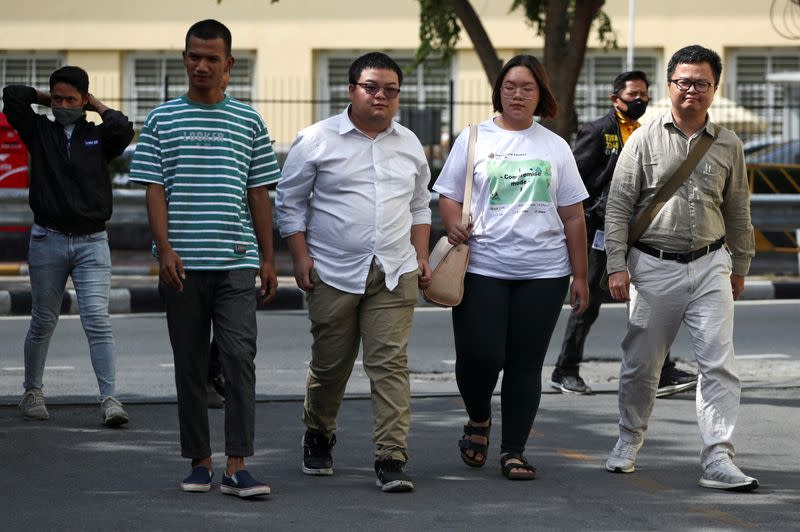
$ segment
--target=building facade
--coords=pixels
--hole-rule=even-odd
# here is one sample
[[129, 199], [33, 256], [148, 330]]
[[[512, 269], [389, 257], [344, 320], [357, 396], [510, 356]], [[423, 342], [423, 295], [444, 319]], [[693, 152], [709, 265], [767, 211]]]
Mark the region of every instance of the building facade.
[[[86, 0], [78, 4], [49, 0], [33, 3], [2, 1], [0, 24], [0, 85], [22, 82], [46, 89], [49, 72], [63, 64], [80, 65], [90, 73], [92, 91], [101, 99], [125, 111], [139, 127], [152, 107], [166, 98], [177, 96], [187, 89], [181, 57], [185, 32], [194, 21], [214, 17], [231, 27], [236, 62], [228, 90], [231, 95], [253, 103], [264, 117], [280, 152], [286, 148], [300, 128], [342, 110], [347, 100], [347, 68], [353, 57], [370, 50], [384, 50], [408, 68], [418, 44], [419, 4], [414, 0], [280, 0], [277, 4], [266, 0], [182, 0], [169, 1], [141, 0], [134, 2]], [[791, 127], [785, 124], [784, 83], [767, 81], [768, 76], [789, 71], [800, 71], [800, 43], [780, 36], [770, 18], [770, 2], [745, 0], [672, 0], [637, 0], [635, 14], [635, 66], [651, 76], [654, 99], [666, 96], [666, 62], [673, 51], [694, 42], [717, 50], [725, 61], [721, 94], [758, 115], [767, 123], [770, 135], [784, 135]], [[406, 72], [400, 118], [433, 144], [437, 143], [436, 126], [447, 138], [450, 131], [458, 132], [466, 123], [491, 116], [490, 88], [467, 34], [463, 32], [457, 55], [447, 65], [435, 59]], [[575, 97], [581, 122], [606, 112], [612, 79], [625, 68], [628, 36], [628, 0], [607, 0], [604, 10], [610, 15], [621, 49], [604, 50], [593, 33]], [[542, 41], [525, 22], [520, 12], [509, 12], [510, 0], [471, 0], [501, 58], [506, 59], [521, 51], [541, 55]]]

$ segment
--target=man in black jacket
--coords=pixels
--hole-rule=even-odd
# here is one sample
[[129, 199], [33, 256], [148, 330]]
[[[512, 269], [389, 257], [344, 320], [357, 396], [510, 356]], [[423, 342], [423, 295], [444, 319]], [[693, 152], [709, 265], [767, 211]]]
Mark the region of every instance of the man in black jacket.
[[[605, 116], [584, 125], [578, 132], [573, 152], [581, 175], [590, 197], [584, 202], [589, 249], [588, 248], [590, 301], [587, 310], [581, 315], [570, 314], [560, 355], [551, 378], [551, 387], [566, 393], [590, 394], [591, 390], [579, 375], [579, 366], [583, 358], [584, 343], [592, 325], [598, 316], [601, 303], [608, 293], [599, 284], [606, 267], [606, 254], [604, 248], [604, 236], [605, 208], [610, 184], [620, 151], [630, 135], [639, 125], [638, 120], [644, 113], [649, 101], [648, 89], [649, 83], [644, 72], [630, 71], [620, 74], [615, 80], [611, 96], [612, 108]], [[696, 375], [678, 369], [668, 354], [662, 368], [657, 397], [662, 397], [693, 388], [696, 384]]]
[[[89, 82], [87, 73], [79, 67], [65, 66], [51, 73], [49, 93], [40, 92], [31, 87], [15, 85], [6, 86], [3, 93], [4, 111], [10, 124], [18, 131], [30, 154], [29, 202], [34, 215], [29, 252], [29, 267], [32, 301], [31, 320], [24, 347], [25, 366], [24, 395], [19, 406], [25, 419], [49, 419], [42, 391], [42, 378], [50, 340], [58, 319], [67, 278], [71, 277], [76, 292], [81, 320], [89, 344], [91, 360], [98, 383], [102, 422], [110, 427], [128, 422], [128, 415], [114, 395], [115, 381], [114, 343], [108, 311], [111, 273], [110, 253], [105, 225], [112, 212], [112, 191], [107, 165], [110, 160], [121, 154], [133, 137], [132, 125], [122, 113], [109, 108], [88, 92]], [[51, 107], [55, 121], [33, 112], [32, 103]], [[86, 110], [99, 112], [103, 120], [101, 126], [87, 122], [84, 115]]]

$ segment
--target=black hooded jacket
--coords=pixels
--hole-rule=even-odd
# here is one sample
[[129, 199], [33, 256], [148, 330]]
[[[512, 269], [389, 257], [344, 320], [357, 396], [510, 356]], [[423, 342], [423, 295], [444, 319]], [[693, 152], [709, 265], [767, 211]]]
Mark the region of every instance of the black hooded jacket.
[[584, 201], [584, 208], [588, 223], [596, 227], [602, 228], [605, 218], [605, 208], [609, 187], [613, 174], [623, 143], [614, 108], [608, 114], [596, 120], [583, 125], [578, 131], [573, 152], [582, 179], [590, 197]]
[[37, 224], [70, 234], [81, 235], [104, 230], [106, 222], [112, 215], [112, 192], [107, 162], [120, 155], [133, 138], [133, 128], [126, 116], [117, 111], [108, 109], [102, 116], [103, 123], [98, 125], [88, 122], [82, 117], [77, 121], [68, 146], [63, 126], [33, 111], [31, 105], [37, 102], [36, 90], [28, 86], [12, 85], [5, 87], [3, 94], [4, 112], [9, 122], [19, 133], [30, 154], [30, 173], [29, 202]]

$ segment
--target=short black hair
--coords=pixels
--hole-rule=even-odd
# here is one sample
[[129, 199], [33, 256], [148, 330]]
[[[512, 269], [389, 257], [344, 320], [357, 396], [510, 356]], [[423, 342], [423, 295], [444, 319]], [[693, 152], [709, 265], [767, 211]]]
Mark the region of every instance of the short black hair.
[[647, 88], [649, 88], [649, 82], [644, 71], [635, 70], [633, 71], [627, 71], [622, 73], [615, 78], [613, 85], [613, 94], [617, 94], [626, 88], [626, 84], [628, 81], [639, 80], [644, 82]]
[[55, 85], [60, 82], [66, 83], [76, 88], [81, 95], [87, 96], [89, 87], [89, 80], [87, 72], [82, 68], [75, 66], [65, 66], [58, 69], [51, 74], [49, 81], [50, 90], [52, 91]]
[[185, 49], [188, 49], [190, 37], [195, 37], [204, 40], [211, 40], [219, 38], [224, 41], [225, 49], [225, 53], [227, 57], [231, 57], [232, 43], [232, 36], [230, 31], [225, 25], [218, 21], [213, 19], [207, 19], [194, 23], [187, 32], [185, 40]]
[[533, 114], [546, 119], [555, 117], [557, 113], [557, 103], [554, 97], [549, 84], [549, 78], [541, 62], [535, 56], [524, 54], [520, 54], [510, 59], [502, 68], [493, 86], [492, 99], [493, 107], [494, 111], [502, 113], [501, 87], [505, 77], [511, 69], [518, 66], [522, 66], [528, 68], [531, 72], [538, 86], [539, 94], [539, 99], [538, 104]]
[[722, 63], [719, 55], [713, 50], [697, 45], [691, 45], [680, 49], [673, 54], [669, 61], [667, 69], [667, 81], [671, 80], [675, 70], [678, 64], [692, 64], [709, 63], [714, 75], [714, 82], [718, 85], [721, 77], [722, 67]]
[[402, 85], [403, 77], [403, 73], [398, 63], [386, 54], [379, 52], [370, 52], [355, 59], [350, 66], [348, 76], [350, 84], [356, 84], [364, 69], [374, 69], [393, 70], [397, 75], [399, 85]]

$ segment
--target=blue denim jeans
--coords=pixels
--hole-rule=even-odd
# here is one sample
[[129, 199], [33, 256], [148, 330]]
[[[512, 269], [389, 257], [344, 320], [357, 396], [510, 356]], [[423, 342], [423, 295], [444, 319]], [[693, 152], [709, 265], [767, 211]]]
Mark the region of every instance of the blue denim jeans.
[[89, 344], [91, 361], [98, 383], [101, 401], [114, 394], [115, 376], [114, 344], [108, 308], [111, 276], [111, 261], [107, 235], [105, 231], [84, 235], [74, 236], [62, 233], [34, 224], [31, 230], [29, 253], [29, 266], [32, 300], [31, 320], [24, 347], [25, 367], [24, 389], [41, 388], [44, 369], [50, 340], [58, 321], [67, 279], [71, 276], [77, 297], [81, 322]]

